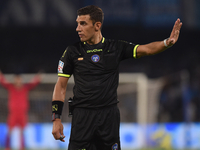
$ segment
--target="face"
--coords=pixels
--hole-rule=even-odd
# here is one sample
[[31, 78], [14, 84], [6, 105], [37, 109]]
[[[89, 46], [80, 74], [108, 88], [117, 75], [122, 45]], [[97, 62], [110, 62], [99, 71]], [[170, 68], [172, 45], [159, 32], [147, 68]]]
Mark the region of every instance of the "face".
[[80, 15], [82, 16], [77, 16], [76, 23], [77, 21], [77, 26], [76, 31], [77, 31], [81, 41], [84, 42], [88, 41], [92, 41], [93, 37], [94, 39], [95, 34], [96, 30], [97, 32], [96, 23], [94, 25], [91, 19], [90, 21], [90, 15]]
[[20, 87], [22, 84], [22, 78], [18, 75], [16, 75], [14, 79], [14, 83], [16, 87]]

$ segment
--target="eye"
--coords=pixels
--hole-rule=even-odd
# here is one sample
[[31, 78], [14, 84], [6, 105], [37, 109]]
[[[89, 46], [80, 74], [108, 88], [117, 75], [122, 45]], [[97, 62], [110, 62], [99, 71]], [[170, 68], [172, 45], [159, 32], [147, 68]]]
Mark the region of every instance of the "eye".
[[79, 23], [81, 24], [79, 25], [86, 25], [86, 22], [84, 21]]

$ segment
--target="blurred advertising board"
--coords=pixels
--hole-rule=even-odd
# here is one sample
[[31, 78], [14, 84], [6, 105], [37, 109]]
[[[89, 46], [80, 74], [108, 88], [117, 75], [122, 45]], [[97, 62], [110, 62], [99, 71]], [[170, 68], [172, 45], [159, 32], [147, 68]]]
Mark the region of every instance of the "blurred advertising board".
[[[164, 124], [150, 124], [146, 126], [133, 123], [121, 123], [120, 131], [121, 147], [124, 149], [129, 149], [150, 148], [159, 148], [170, 149], [172, 148], [177, 149], [181, 149], [185, 148], [190, 149], [200, 149], [200, 124], [196, 123], [188, 124], [180, 123], [170, 124], [172, 123]], [[52, 149], [67, 148], [68, 146], [71, 126], [70, 123], [64, 123], [64, 133], [66, 137], [66, 142], [61, 142], [54, 139], [51, 133], [52, 131], [52, 123], [29, 123], [25, 129], [25, 144], [27, 148], [32, 149]], [[11, 140], [11, 147], [15, 149], [19, 148], [20, 138], [19, 139], [20, 130], [16, 126], [13, 130]], [[8, 129], [5, 123], [0, 123], [0, 148], [4, 148], [5, 144], [6, 134]]]

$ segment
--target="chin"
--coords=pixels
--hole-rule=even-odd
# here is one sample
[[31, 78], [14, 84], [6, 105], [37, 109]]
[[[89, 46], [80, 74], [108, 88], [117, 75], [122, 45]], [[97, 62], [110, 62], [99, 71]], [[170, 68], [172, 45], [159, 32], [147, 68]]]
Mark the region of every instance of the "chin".
[[80, 38], [81, 43], [82, 42], [84, 42], [86, 41], [82, 38]]
[[81, 43], [82, 42], [86, 42], [91, 40], [91, 38], [81, 37], [83, 38], [80, 38]]
[[80, 40], [81, 42], [85, 42], [85, 40], [81, 39]]

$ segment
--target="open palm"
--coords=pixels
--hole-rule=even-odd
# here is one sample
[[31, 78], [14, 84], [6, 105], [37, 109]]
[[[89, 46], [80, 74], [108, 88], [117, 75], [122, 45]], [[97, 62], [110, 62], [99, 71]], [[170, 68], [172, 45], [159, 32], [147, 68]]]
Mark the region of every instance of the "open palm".
[[178, 18], [175, 23], [173, 27], [172, 31], [168, 40], [168, 46], [170, 46], [174, 45], [177, 41], [180, 33], [180, 28], [181, 30], [182, 23], [179, 18]]

